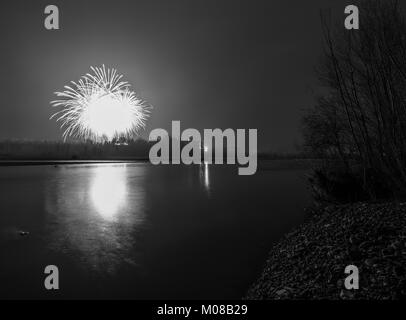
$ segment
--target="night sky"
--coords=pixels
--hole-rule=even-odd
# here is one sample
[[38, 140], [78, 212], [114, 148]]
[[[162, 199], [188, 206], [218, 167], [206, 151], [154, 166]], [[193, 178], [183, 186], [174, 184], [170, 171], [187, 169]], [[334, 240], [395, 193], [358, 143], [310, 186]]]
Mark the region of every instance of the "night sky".
[[[62, 132], [54, 121], [48, 120], [53, 111], [49, 103], [54, 97], [53, 92], [61, 90], [71, 80], [77, 80], [93, 66], [104, 65], [118, 69], [141, 97], [154, 106], [144, 137], [155, 127], [169, 130], [172, 120], [180, 120], [182, 128], [191, 127], [201, 130], [205, 128], [258, 128], [258, 145], [262, 151], [291, 151], [300, 140], [300, 115], [315, 102], [313, 92], [318, 83], [313, 71], [321, 53], [320, 9], [330, 8], [344, 20], [344, 6], [353, 2], [338, 0], [285, 0], [203, 1], [197, 0], [95, 1], [83, 0], [55, 1], [1, 1], [0, 7], [1, 69], [0, 138], [59, 140]], [[49, 31], [44, 28], [44, 7], [49, 4], [56, 4], [60, 11], [60, 30]]]

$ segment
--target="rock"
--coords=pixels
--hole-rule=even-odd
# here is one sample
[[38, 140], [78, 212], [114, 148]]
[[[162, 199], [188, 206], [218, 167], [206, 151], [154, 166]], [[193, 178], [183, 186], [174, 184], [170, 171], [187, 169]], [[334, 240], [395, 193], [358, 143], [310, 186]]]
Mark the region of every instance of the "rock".
[[401, 266], [396, 266], [393, 268], [393, 272], [397, 278], [398, 276], [399, 278], [404, 276], [405, 274], [405, 269]]
[[[364, 203], [360, 204], [338, 205], [326, 209], [320, 208], [310, 220], [285, 237], [271, 251], [264, 273], [259, 280], [262, 285], [253, 287], [249, 294], [249, 299], [338, 299], [348, 300], [357, 299], [404, 299], [406, 295], [406, 210], [395, 203]], [[346, 290], [344, 286], [344, 267], [349, 264], [354, 264], [359, 267], [362, 277], [361, 290]]]
[[358, 246], [353, 246], [355, 245], [351, 246], [348, 253], [351, 258], [351, 259], [355, 260], [359, 260], [361, 259], [363, 254], [362, 253]]
[[340, 294], [340, 298], [344, 300], [347, 300], [354, 299], [354, 293], [348, 290], [341, 290]]
[[372, 259], [366, 259], [364, 262], [368, 267], [372, 267], [374, 264], [374, 260]]
[[278, 296], [286, 295], [287, 293], [288, 292], [284, 289], [280, 289], [282, 290], [278, 290], [274, 293]]
[[370, 241], [366, 241], [362, 242], [359, 246], [360, 250], [364, 250], [362, 251], [368, 250], [366, 249], [370, 247], [374, 244]]
[[392, 247], [388, 247], [382, 250], [382, 254], [384, 257], [388, 257], [393, 255], [395, 252], [395, 251]]

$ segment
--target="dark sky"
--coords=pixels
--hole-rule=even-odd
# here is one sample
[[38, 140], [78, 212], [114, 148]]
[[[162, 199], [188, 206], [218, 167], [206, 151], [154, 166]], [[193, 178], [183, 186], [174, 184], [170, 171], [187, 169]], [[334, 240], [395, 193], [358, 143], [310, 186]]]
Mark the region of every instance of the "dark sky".
[[[54, 99], [53, 92], [60, 90], [71, 80], [77, 80], [93, 66], [104, 65], [118, 69], [132, 85], [138, 94], [155, 107], [143, 136], [147, 137], [150, 130], [161, 127], [169, 130], [172, 120], [181, 120], [182, 128], [258, 128], [258, 143], [261, 150], [290, 151], [300, 139], [299, 125], [302, 111], [313, 104], [313, 89], [317, 84], [313, 70], [319, 58], [321, 39], [319, 10], [330, 8], [344, 19], [344, 7], [352, 1], [332, 0], [243, 0], [183, 0], [107, 1], [95, 0], [43, 1], [1, 1], [0, 7], [1, 67], [0, 139], [11, 138], [58, 140], [62, 136], [59, 127], [54, 121], [47, 120], [54, 111], [48, 103]], [[61, 30], [49, 31], [44, 28], [44, 7], [49, 4], [59, 5]]]

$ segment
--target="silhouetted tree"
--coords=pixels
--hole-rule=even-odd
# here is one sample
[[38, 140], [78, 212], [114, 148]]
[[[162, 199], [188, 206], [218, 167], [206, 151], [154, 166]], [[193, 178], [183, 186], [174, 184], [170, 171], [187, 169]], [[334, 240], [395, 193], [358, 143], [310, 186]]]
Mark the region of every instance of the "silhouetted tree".
[[316, 153], [340, 158], [348, 170], [355, 170], [354, 161], [361, 166], [366, 184], [365, 173], [373, 172], [384, 178], [394, 189], [405, 189], [406, 185], [406, 24], [398, 0], [369, 0], [360, 2], [360, 30], [346, 30], [340, 21], [340, 27], [332, 27], [331, 18], [326, 14], [322, 14], [322, 24], [324, 43], [322, 60], [317, 70], [320, 81], [326, 90], [316, 105], [304, 118], [304, 128], [305, 142]]

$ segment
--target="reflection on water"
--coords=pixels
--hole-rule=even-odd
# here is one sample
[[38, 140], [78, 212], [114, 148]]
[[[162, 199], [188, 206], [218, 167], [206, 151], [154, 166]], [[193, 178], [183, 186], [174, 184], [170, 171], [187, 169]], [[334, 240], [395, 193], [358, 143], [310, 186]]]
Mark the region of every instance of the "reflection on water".
[[210, 179], [209, 164], [206, 162], [204, 162], [204, 163], [200, 165], [200, 179], [201, 183], [208, 194], [209, 194], [210, 190]]
[[[133, 265], [137, 264], [136, 258], [127, 253], [137, 244], [132, 233], [142, 226], [145, 219], [144, 204], [145, 192], [143, 188], [144, 182], [144, 167], [133, 167], [129, 171], [124, 163], [123, 165], [97, 165], [82, 167], [63, 167], [58, 170], [53, 181], [46, 190], [46, 208], [51, 220], [52, 230], [50, 230], [50, 246], [52, 250], [59, 251], [69, 254], [75, 254], [80, 255], [84, 267], [90, 267], [100, 272], [116, 273], [116, 264], [124, 262]], [[131, 188], [127, 187], [131, 180]]]
[[116, 167], [101, 167], [95, 168], [93, 173], [90, 190], [91, 199], [94, 206], [98, 213], [106, 220], [114, 220], [119, 212], [125, 208], [127, 203], [127, 195], [126, 166], [118, 168]]
[[[205, 164], [193, 166], [154, 166], [142, 163], [125, 164], [0, 167], [0, 298], [13, 296], [20, 298], [25, 296], [50, 298], [42, 287], [44, 265], [55, 264], [60, 268], [61, 288], [57, 293], [63, 298], [86, 298], [197, 299], [237, 299], [244, 295], [248, 286], [256, 277], [268, 253], [269, 245], [303, 220], [303, 209], [311, 198], [305, 185], [305, 170], [259, 170], [255, 176], [239, 176], [235, 167]], [[20, 237], [18, 230], [29, 230], [30, 236]]]

